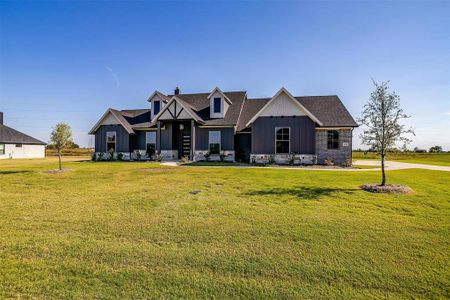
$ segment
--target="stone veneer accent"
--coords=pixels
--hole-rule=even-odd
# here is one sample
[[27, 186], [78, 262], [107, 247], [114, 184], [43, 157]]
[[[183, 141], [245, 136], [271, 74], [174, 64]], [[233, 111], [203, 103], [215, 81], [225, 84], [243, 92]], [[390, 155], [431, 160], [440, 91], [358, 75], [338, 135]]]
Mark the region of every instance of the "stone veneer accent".
[[348, 160], [351, 165], [352, 154], [352, 129], [336, 129], [339, 133], [339, 149], [328, 149], [327, 144], [327, 138], [328, 130], [324, 129], [316, 129], [315, 138], [315, 146], [318, 164], [324, 164], [325, 159], [331, 159], [335, 165], [344, 165]]

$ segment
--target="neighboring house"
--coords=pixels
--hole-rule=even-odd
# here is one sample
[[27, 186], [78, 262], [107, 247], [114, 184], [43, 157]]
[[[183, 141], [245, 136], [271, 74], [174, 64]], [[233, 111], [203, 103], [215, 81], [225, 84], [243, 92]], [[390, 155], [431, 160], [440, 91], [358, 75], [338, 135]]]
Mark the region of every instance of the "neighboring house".
[[238, 161], [266, 162], [272, 159], [279, 163], [301, 163], [308, 164], [317, 163], [322, 164], [328, 159], [337, 164], [351, 163], [352, 151], [352, 130], [357, 124], [337, 96], [318, 96], [294, 97], [285, 88], [281, 88], [272, 98], [249, 99], [245, 91], [222, 92], [218, 87], [209, 93], [183, 94], [176, 88], [174, 95], [165, 95], [156, 91], [147, 99], [152, 109], [120, 110], [108, 109], [89, 133], [95, 136], [95, 152], [122, 152], [125, 159], [135, 158], [135, 153], [139, 151], [143, 157], [148, 153], [150, 156], [161, 155], [163, 159], [178, 159], [186, 157], [192, 160], [205, 160], [205, 155], [211, 160], [218, 160], [222, 156], [223, 160]]
[[16, 130], [4, 125], [3, 122], [3, 114], [4, 113], [0, 112], [0, 159], [13, 158], [45, 158], [45, 147], [46, 143], [43, 142]]

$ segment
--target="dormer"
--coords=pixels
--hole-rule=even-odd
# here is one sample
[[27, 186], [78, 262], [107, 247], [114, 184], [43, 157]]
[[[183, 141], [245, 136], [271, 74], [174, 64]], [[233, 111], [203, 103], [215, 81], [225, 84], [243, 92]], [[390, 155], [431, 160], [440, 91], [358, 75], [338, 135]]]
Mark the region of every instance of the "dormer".
[[210, 102], [210, 118], [224, 118], [225, 115], [229, 107], [232, 103], [230, 99], [217, 87], [209, 94], [208, 98]]
[[151, 120], [160, 112], [165, 105], [170, 99], [165, 95], [159, 92], [160, 91], [155, 91], [148, 99], [147, 101], [151, 103]]

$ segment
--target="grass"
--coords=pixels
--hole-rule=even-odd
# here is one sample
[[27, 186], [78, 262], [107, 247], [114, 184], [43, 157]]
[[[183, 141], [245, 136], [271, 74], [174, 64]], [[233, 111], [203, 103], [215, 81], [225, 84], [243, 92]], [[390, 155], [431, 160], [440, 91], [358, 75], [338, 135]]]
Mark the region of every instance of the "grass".
[[[407, 153], [399, 152], [388, 153], [387, 158], [389, 160], [403, 162], [425, 164], [446, 166], [450, 166], [450, 153], [421, 153], [405, 152]], [[378, 155], [374, 153], [356, 152], [356, 150], [353, 154], [353, 160], [364, 159], [379, 159]]]
[[[410, 170], [388, 171], [388, 182], [408, 185], [416, 191], [413, 195], [383, 195], [367, 193], [357, 188], [363, 183], [379, 181], [379, 172], [354, 172], [192, 167], [163, 167], [156, 163], [106, 162], [102, 163], [78, 162], [75, 158], [65, 158], [63, 166], [74, 171], [62, 174], [49, 174], [44, 171], [57, 167], [56, 158], [41, 160], [9, 160], [0, 162], [0, 298], [304, 298], [448, 298], [450, 294], [450, 193], [448, 187], [450, 173], [426, 170]], [[197, 195], [190, 194], [194, 190], [200, 190]]]

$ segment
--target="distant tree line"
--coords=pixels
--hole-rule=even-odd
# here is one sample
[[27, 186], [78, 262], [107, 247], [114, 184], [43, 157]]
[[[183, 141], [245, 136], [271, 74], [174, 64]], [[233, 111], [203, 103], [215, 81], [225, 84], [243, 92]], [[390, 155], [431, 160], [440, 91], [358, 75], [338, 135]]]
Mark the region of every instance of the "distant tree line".
[[[77, 144], [72, 141], [70, 141], [67, 146], [66, 149], [76, 149], [80, 148], [78, 144]], [[56, 148], [55, 144], [51, 143], [46, 146], [46, 149], [52, 150], [56, 149]]]

